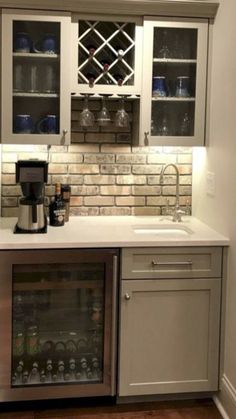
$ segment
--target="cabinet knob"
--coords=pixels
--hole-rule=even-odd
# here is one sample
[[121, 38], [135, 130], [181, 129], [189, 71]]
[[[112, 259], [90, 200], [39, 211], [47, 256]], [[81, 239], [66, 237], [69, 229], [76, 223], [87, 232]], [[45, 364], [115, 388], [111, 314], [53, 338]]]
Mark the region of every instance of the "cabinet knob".
[[124, 298], [125, 296], [125, 300], [128, 300], [126, 301], [130, 300], [131, 296], [130, 298], [130, 295], [127, 293], [126, 292]]
[[65, 136], [68, 132], [68, 130], [67, 129], [63, 129], [63, 135]]

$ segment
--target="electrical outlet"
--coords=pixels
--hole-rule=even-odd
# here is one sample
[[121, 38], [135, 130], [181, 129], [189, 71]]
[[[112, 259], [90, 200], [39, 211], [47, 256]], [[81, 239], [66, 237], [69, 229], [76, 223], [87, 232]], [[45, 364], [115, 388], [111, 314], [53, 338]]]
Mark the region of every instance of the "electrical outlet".
[[215, 173], [211, 172], [207, 172], [206, 177], [206, 192], [208, 195], [215, 196]]

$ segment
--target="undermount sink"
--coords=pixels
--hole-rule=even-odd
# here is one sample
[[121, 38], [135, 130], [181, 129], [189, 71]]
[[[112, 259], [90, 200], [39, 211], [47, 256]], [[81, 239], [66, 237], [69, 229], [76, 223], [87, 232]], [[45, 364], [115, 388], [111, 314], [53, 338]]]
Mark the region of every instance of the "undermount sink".
[[149, 225], [137, 226], [133, 226], [133, 229], [136, 234], [146, 234], [167, 236], [171, 237], [182, 236], [188, 236], [194, 233], [193, 232], [189, 227], [179, 224], [163, 224], [161, 225]]

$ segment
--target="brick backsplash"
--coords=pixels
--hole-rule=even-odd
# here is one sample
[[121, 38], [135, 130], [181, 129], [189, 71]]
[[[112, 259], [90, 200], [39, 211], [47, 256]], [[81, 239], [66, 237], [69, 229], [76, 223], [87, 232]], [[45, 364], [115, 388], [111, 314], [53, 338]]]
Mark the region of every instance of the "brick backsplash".
[[[83, 106], [80, 99], [72, 99], [72, 143], [68, 146], [52, 146], [49, 150], [46, 145], [39, 146], [23, 145], [2, 145], [2, 216], [17, 216], [18, 210], [18, 199], [21, 194], [20, 186], [15, 184], [15, 162], [19, 159], [37, 158], [49, 161], [49, 170], [48, 183], [45, 188], [45, 194], [49, 199], [54, 193], [54, 186], [56, 182], [67, 183], [71, 185], [71, 194], [70, 211], [71, 215], [159, 215], [164, 213], [168, 199], [170, 207], [175, 205], [176, 177], [172, 168], [165, 173], [164, 185], [160, 185], [160, 174], [163, 164], [174, 163], [178, 165], [180, 173], [180, 206], [191, 205], [192, 185], [192, 149], [185, 147], [140, 147], [132, 145], [133, 134], [132, 121], [129, 129], [117, 129], [112, 123], [106, 127], [100, 127], [96, 125], [89, 130], [83, 131], [78, 125], [78, 115]], [[112, 121], [117, 109], [117, 101], [113, 100], [108, 103]], [[130, 114], [131, 122], [133, 111], [132, 101], [126, 101], [126, 109]], [[90, 101], [90, 107], [95, 113], [99, 109], [98, 101]]]

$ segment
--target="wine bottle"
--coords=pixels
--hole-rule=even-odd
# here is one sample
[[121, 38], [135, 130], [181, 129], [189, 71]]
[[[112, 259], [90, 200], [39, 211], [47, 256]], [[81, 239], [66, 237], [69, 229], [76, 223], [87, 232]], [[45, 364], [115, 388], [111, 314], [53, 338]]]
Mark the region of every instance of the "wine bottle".
[[89, 85], [91, 87], [93, 86], [95, 81], [96, 77], [93, 73], [89, 72], [86, 74], [86, 78], [88, 79]]
[[87, 47], [89, 54], [90, 57], [93, 57], [96, 50], [96, 47], [94, 45], [90, 44], [87, 46]]
[[101, 60], [101, 62], [100, 62], [103, 67], [103, 72], [107, 72], [109, 68], [110, 64], [110, 62], [108, 60], [104, 59], [105, 60]]
[[40, 378], [39, 367], [38, 362], [34, 362], [32, 366], [32, 369], [29, 375], [29, 382], [32, 383], [38, 384], [40, 382]]
[[123, 83], [124, 79], [122, 75], [120, 74], [114, 74], [113, 76], [117, 82], [117, 83], [120, 87]]
[[49, 207], [49, 211], [50, 225], [53, 226], [63, 226], [65, 221], [65, 204], [62, 198], [61, 191], [61, 187], [60, 183], [57, 183], [56, 186], [55, 191], [55, 195], [54, 200], [50, 203]]
[[46, 381], [48, 382], [52, 382], [52, 375], [53, 367], [52, 360], [50, 359], [48, 359], [46, 363]]

